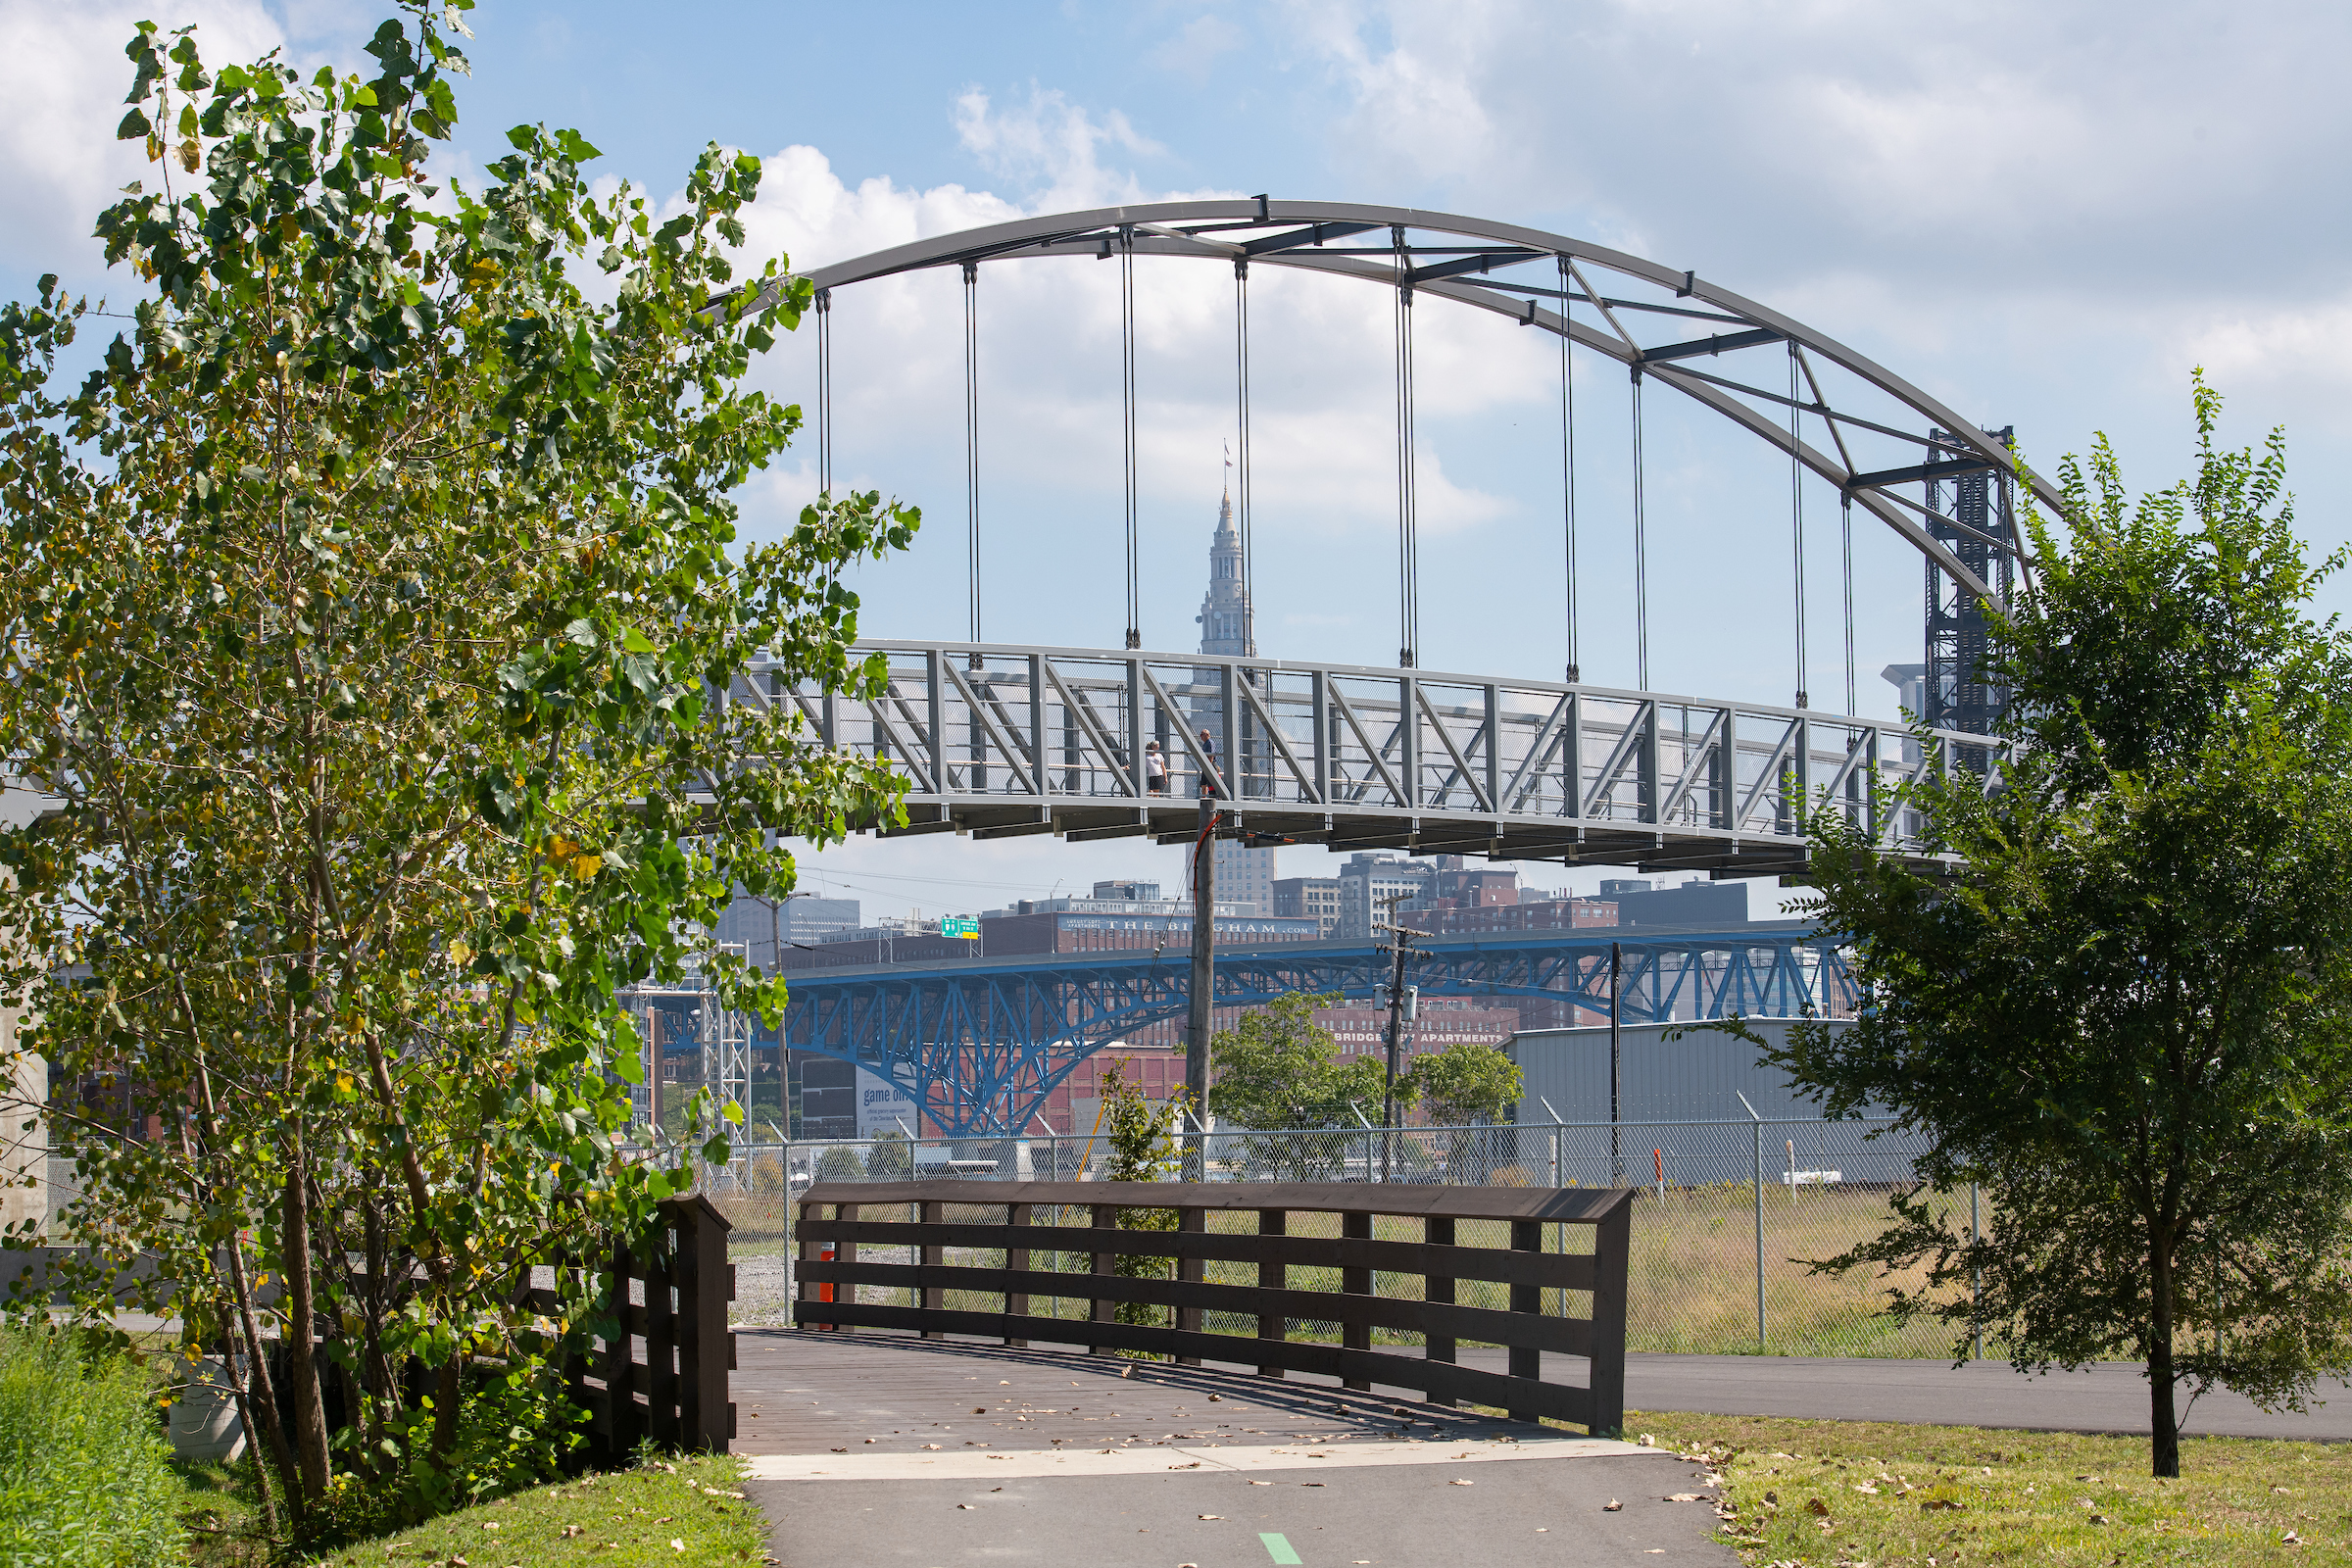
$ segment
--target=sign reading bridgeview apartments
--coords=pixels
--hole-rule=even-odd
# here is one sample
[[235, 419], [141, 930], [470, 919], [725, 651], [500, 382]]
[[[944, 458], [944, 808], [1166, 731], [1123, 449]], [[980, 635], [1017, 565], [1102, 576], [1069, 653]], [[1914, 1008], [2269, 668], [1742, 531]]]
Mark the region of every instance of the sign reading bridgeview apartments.
[[[1519, 1029], [1519, 1012], [1515, 1009], [1438, 1008], [1424, 1004], [1417, 1021], [1405, 1025], [1406, 1055], [1441, 1050], [1460, 1042], [1498, 1048]], [[1386, 1053], [1389, 1012], [1384, 1008], [1337, 1007], [1315, 1010], [1312, 1021], [1330, 1032], [1344, 1056]]]

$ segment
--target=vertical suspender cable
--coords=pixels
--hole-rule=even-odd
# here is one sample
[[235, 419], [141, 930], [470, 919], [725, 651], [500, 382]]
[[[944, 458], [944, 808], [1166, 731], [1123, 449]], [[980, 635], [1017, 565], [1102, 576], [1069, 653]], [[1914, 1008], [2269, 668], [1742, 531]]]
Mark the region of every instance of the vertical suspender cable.
[[1569, 261], [1564, 254], [1557, 258], [1561, 292], [1559, 348], [1562, 419], [1567, 664], [1566, 679], [1572, 684], [1581, 680], [1577, 569], [1577, 500], [1574, 459], [1572, 357], [1570, 351], [1572, 313]]
[[1245, 620], [1242, 630], [1245, 653], [1254, 655], [1253, 543], [1251, 526], [1250, 375], [1248, 301], [1248, 257], [1242, 254], [1234, 259], [1236, 292], [1238, 497], [1239, 530], [1242, 552], [1242, 582]]
[[818, 460], [820, 494], [829, 494], [831, 489], [831, 436], [832, 368], [830, 315], [830, 289], [816, 291], [814, 302], [817, 314], [817, 389]]
[[1649, 689], [1646, 583], [1645, 509], [1642, 371], [1638, 363], [1632, 372], [1633, 495], [1635, 574], [1637, 626], [1637, 688], [1642, 690]]
[[1139, 497], [1136, 388], [1137, 337], [1135, 323], [1132, 227], [1121, 227], [1119, 255], [1121, 303], [1124, 511], [1126, 615], [1125, 647], [1140, 649]]
[[1805, 580], [1804, 537], [1799, 441], [1799, 365], [1795, 340], [1788, 341], [1789, 408], [1789, 446], [1791, 484], [1792, 565], [1795, 658], [1795, 706], [1801, 710], [1809, 705]]
[[1851, 509], [1851, 498], [1849, 493], [1841, 497], [1841, 534], [1843, 576], [1843, 613], [1846, 713], [1852, 715], [1858, 711], [1856, 672]]
[[1395, 310], [1399, 563], [1400, 666], [1413, 667], [1417, 657], [1417, 508], [1415, 492], [1415, 445], [1412, 354], [1412, 290], [1403, 228], [1392, 229], [1396, 256], [1397, 285]]
[[968, 261], [962, 265], [964, 315], [964, 354], [967, 453], [967, 548], [969, 639], [975, 643], [981, 641], [980, 542], [978, 417], [976, 354], [976, 263]]

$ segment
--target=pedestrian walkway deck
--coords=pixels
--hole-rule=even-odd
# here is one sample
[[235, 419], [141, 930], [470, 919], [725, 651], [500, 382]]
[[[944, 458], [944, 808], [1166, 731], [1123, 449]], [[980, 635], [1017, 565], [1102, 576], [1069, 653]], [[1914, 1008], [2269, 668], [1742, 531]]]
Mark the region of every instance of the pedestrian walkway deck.
[[1264, 1380], [1250, 1372], [869, 1334], [740, 1331], [733, 1396], [739, 1411], [737, 1450], [751, 1457], [750, 1494], [767, 1511], [781, 1563], [812, 1561], [854, 1544], [858, 1562], [929, 1568], [964, 1563], [1058, 1565], [1430, 1565], [1555, 1564], [1565, 1568], [1635, 1561], [1729, 1568], [1736, 1556], [1709, 1539], [1716, 1521], [1704, 1468], [1660, 1451], [1298, 1380]]

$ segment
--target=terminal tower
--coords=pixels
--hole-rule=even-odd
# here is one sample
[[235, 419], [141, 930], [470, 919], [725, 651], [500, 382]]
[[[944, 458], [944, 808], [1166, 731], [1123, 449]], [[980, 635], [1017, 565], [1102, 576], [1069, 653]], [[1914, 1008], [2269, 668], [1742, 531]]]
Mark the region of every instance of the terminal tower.
[[[1229, 491], [1222, 501], [1209, 554], [1209, 583], [1199, 619], [1202, 631], [1199, 651], [1205, 655], [1256, 657], [1252, 610], [1242, 572], [1243, 557]], [[1275, 910], [1276, 851], [1271, 847], [1250, 847], [1238, 840], [1219, 839], [1214, 845], [1214, 879], [1217, 903], [1242, 906], [1239, 912], [1271, 915]]]
[[1243, 559], [1241, 542], [1234, 526], [1230, 492], [1221, 501], [1219, 516], [1209, 555], [1209, 584], [1198, 621], [1202, 628], [1199, 652], [1211, 655], [1254, 657], [1256, 653], [1251, 607], [1242, 571]]

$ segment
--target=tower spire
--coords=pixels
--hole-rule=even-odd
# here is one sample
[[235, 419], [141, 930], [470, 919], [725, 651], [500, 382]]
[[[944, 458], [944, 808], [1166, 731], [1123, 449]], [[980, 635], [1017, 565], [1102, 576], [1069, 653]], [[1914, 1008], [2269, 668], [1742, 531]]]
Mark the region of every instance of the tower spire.
[[[1253, 658], [1256, 653], [1252, 612], [1247, 586], [1243, 580], [1241, 541], [1235, 527], [1229, 476], [1223, 496], [1209, 553], [1209, 580], [1199, 620], [1201, 627], [1200, 653]], [[1232, 465], [1229, 447], [1224, 461], [1229, 474]]]

